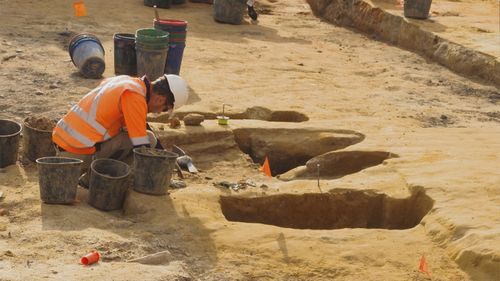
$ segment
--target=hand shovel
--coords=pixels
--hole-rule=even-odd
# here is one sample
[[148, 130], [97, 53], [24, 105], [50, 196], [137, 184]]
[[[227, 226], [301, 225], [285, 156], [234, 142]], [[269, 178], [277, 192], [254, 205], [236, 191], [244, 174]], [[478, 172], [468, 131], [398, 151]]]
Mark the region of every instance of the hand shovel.
[[192, 159], [179, 147], [175, 145], [173, 145], [172, 150], [173, 152], [178, 154], [180, 156], [177, 158], [177, 162], [180, 167], [183, 168], [187, 169], [190, 173], [197, 173], [198, 171], [197, 169], [192, 162]]

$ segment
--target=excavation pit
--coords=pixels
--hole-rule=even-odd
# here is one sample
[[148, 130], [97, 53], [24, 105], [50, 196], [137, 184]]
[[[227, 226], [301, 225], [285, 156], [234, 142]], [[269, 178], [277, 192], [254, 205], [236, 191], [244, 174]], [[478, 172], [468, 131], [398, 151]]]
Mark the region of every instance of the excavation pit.
[[285, 181], [300, 179], [316, 179], [319, 177], [322, 179], [333, 179], [340, 178], [347, 175], [357, 173], [365, 169], [383, 164], [385, 160], [399, 157], [398, 155], [390, 152], [382, 151], [331, 151], [308, 160], [304, 166], [300, 166], [285, 173], [278, 175], [278, 179]]
[[362, 191], [341, 189], [336, 189], [326, 193], [284, 194], [252, 198], [225, 196], [220, 196], [220, 203], [223, 214], [228, 221], [267, 224], [285, 228], [326, 230], [346, 228], [394, 229], [407, 229], [415, 227], [432, 208], [434, 201], [421, 190], [416, 191], [406, 198], [394, 198], [382, 193], [366, 190]]
[[254, 162], [262, 164], [267, 156], [271, 168], [271, 172], [273, 176], [284, 173], [299, 166], [305, 165], [308, 160], [319, 155], [332, 151], [339, 150], [363, 141], [365, 137], [363, 134], [354, 131], [346, 130], [338, 130], [315, 128], [254, 128], [238, 128], [233, 130], [235, 140], [240, 150], [251, 157]]

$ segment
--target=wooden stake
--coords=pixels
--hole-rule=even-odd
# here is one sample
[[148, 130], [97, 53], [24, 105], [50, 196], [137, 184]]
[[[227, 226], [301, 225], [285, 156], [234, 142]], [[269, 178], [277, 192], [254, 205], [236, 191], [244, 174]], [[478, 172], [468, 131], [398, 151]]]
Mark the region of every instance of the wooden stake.
[[157, 10], [157, 6], [155, 5], [153, 6], [155, 14], [155, 19], [158, 20], [160, 19], [159, 14]]
[[322, 191], [320, 187], [320, 163], [317, 163], [317, 186], [320, 191], [321, 194], [322, 192]]

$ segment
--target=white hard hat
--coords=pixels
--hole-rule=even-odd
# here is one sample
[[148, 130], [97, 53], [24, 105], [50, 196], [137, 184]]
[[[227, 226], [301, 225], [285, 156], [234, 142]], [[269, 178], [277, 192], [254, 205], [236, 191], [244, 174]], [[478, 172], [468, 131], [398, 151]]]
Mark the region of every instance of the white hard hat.
[[187, 85], [187, 84], [184, 79], [177, 75], [171, 74], [166, 74], [164, 75], [168, 81], [169, 87], [174, 96], [175, 101], [174, 106], [175, 110], [186, 104], [188, 100], [189, 95], [189, 91]]

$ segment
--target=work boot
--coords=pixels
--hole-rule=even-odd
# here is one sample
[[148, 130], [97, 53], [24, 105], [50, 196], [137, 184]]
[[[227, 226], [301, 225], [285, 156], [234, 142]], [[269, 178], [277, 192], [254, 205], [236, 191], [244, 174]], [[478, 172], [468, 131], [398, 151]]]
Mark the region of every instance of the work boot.
[[254, 21], [256, 21], [258, 17], [258, 15], [253, 6], [247, 6], [248, 8], [248, 14], [250, 18]]
[[81, 186], [86, 189], [89, 189], [89, 177], [88, 173], [85, 173], [80, 176], [78, 184]]

